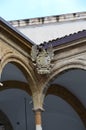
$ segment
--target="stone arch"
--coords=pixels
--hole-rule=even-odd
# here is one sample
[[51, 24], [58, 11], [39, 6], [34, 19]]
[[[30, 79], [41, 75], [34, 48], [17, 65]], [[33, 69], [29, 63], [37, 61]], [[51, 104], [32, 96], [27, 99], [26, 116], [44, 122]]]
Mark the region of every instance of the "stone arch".
[[58, 64], [57, 62], [56, 66], [57, 66], [53, 71], [50, 77], [49, 76], [50, 80], [49, 78], [50, 81], [54, 76], [55, 78], [55, 75], [58, 75], [65, 72], [66, 71], [73, 69], [79, 69], [86, 70], [86, 61], [84, 60], [74, 60], [76, 61], [72, 61], [64, 64], [65, 63], [63, 63], [59, 65]]
[[49, 86], [49, 85], [56, 77], [57, 76], [61, 75], [63, 73], [67, 72], [67, 71], [76, 69], [85, 70], [86, 72], [86, 65], [84, 61], [74, 61], [76, 62], [71, 62], [67, 64], [63, 64], [58, 67], [52, 71], [52, 74], [51, 72], [50, 77], [49, 75], [45, 83], [45, 84], [42, 89], [42, 95], [43, 93], [42, 98], [43, 101], [44, 99], [44, 95], [45, 97], [44, 92], [45, 94], [47, 90]]
[[36, 81], [35, 75], [30, 65], [29, 66], [29, 61], [27, 65], [27, 61], [26, 61], [21, 57], [15, 54], [9, 54], [5, 55], [2, 59], [1, 64], [1, 74], [5, 66], [9, 63], [11, 63], [17, 66], [23, 73], [29, 83], [29, 85], [32, 92], [34, 87], [35, 90], [36, 88], [37, 90], [36, 85], [35, 79]]
[[61, 75], [61, 74], [66, 72], [70, 70], [76, 69], [85, 70], [86, 72], [86, 61], [82, 60], [82, 61], [77, 60], [75, 61], [70, 62], [63, 64], [65, 63], [63, 63], [59, 65], [58, 64], [58, 63], [54, 66], [58, 66], [56, 67], [54, 68], [51, 73], [48, 77], [46, 81], [44, 86], [43, 87], [42, 91], [46, 91], [46, 90], [50, 83], [51, 82], [56, 78], [54, 77]]
[[42, 94], [43, 100], [44, 101], [45, 96], [49, 94], [49, 93], [54, 95], [59, 96], [68, 102], [74, 109], [78, 114], [82, 121], [85, 127], [86, 127], [86, 109], [77, 97], [64, 87], [62, 86], [61, 86], [55, 84], [51, 84], [51, 82], [57, 77], [55, 76], [59, 76], [61, 74], [66, 72], [70, 70], [77, 69], [83, 70], [86, 71], [86, 62], [84, 61], [76, 61], [72, 62], [65, 64], [60, 65], [59, 67], [54, 70], [48, 79], [45, 85], [42, 90]]
[[0, 124], [1, 122], [4, 126], [6, 130], [13, 130], [13, 129], [12, 125], [10, 121], [6, 115], [1, 109], [0, 112]]
[[85, 127], [86, 127], [86, 109], [76, 96], [69, 91], [69, 90], [62, 86], [56, 84], [52, 84], [52, 86], [51, 84], [47, 90], [45, 95], [48, 96], [46, 95], [50, 94], [61, 97], [63, 99], [73, 107], [73, 108], [77, 113], [81, 119]]

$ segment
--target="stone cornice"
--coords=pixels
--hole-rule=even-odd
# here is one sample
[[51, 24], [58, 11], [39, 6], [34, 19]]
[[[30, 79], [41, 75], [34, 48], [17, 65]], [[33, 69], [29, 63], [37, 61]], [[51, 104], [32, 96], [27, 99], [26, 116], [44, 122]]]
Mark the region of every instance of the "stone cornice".
[[59, 22], [57, 23], [64, 22], [74, 21], [77, 20], [86, 19], [86, 12], [76, 12], [78, 13], [73, 13], [58, 15], [52, 16], [48, 16], [35, 18], [25, 19], [17, 20], [9, 21], [13, 26], [17, 27], [28, 26], [34, 25], [38, 26], [36, 25], [49, 24], [54, 23]]

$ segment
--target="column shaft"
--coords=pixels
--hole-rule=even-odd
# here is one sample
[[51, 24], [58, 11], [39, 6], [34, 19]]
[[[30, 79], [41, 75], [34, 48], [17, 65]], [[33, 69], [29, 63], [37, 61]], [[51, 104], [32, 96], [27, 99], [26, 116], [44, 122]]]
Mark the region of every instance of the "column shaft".
[[35, 113], [35, 120], [36, 126], [36, 130], [42, 130], [42, 126], [41, 115], [41, 110], [36, 110]]

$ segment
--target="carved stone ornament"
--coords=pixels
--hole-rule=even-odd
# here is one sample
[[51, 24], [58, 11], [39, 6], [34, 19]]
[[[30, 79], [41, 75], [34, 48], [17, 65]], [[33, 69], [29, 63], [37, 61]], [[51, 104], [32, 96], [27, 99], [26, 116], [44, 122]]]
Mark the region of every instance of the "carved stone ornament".
[[32, 61], [36, 64], [34, 64], [36, 67], [38, 73], [41, 74], [47, 74], [51, 72], [52, 66], [51, 62], [53, 58], [54, 55], [53, 50], [51, 45], [48, 49], [45, 49], [43, 46], [39, 45], [41, 46], [34, 45], [33, 47], [32, 45], [31, 57]]

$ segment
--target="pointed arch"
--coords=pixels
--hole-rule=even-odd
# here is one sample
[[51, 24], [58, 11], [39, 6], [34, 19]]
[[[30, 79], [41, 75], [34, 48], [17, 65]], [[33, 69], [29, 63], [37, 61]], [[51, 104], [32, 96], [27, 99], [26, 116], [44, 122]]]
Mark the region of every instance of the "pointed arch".
[[63, 73], [68, 71], [71, 70], [77, 69], [84, 70], [86, 71], [86, 61], [84, 60], [77, 60], [69, 62], [68, 61], [65, 63], [61, 62], [63, 63], [61, 64], [56, 63], [55, 66], [52, 71], [50, 75], [49, 75], [43, 88], [43, 90], [46, 89], [46, 88], [50, 82], [54, 80], [56, 76], [58, 76]]
[[55, 68], [52, 73], [52, 75], [51, 75], [49, 80], [55, 77], [55, 75], [58, 75], [65, 72], [66, 71], [73, 69], [79, 69], [86, 70], [86, 61], [84, 60], [74, 60], [69, 62], [68, 60], [65, 64], [64, 62], [61, 64], [59, 66], [57, 62], [55, 66], [58, 66], [56, 67]]
[[26, 61], [21, 57], [15, 54], [12, 53], [8, 54], [10, 53], [6, 54], [2, 59], [1, 64], [1, 74], [5, 66], [9, 63], [11, 63], [17, 66], [23, 73], [29, 83], [29, 85], [32, 92], [34, 90], [32, 89], [37, 89], [36, 85], [37, 87], [36, 82], [36, 78], [32, 68], [31, 67], [29, 63], [29, 60], [27, 64], [27, 61]]

